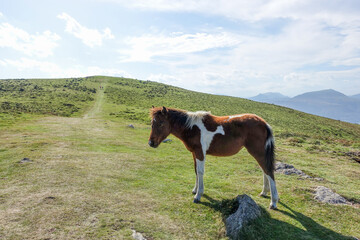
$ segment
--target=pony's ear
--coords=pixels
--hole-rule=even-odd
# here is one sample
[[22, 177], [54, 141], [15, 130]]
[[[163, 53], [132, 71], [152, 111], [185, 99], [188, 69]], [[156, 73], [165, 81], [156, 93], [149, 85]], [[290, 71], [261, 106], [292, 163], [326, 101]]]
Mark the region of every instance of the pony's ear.
[[165, 116], [166, 115], [168, 111], [167, 111], [166, 107], [163, 106], [162, 112]]

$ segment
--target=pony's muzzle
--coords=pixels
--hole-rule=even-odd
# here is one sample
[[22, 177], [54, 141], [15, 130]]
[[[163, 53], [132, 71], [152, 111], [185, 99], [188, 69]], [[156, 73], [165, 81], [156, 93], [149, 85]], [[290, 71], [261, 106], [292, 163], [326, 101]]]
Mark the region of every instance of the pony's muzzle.
[[158, 146], [159, 145], [155, 143], [155, 142], [151, 140], [150, 139], [148, 143], [150, 147], [157, 148]]

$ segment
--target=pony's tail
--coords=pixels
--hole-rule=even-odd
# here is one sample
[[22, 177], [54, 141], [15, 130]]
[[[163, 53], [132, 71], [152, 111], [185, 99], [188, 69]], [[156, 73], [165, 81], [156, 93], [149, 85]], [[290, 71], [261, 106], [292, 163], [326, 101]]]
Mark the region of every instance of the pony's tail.
[[273, 179], [274, 181], [274, 177], [275, 159], [275, 146], [274, 139], [271, 127], [267, 124], [266, 123], [267, 136], [265, 146], [265, 161], [266, 169], [268, 173]]

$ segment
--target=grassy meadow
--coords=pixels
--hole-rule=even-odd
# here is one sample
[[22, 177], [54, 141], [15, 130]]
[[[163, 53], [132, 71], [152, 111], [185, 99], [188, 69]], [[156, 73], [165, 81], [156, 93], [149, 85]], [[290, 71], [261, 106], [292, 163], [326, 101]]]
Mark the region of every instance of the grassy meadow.
[[[263, 209], [263, 216], [253, 222], [242, 231], [242, 239], [351, 239], [360, 237], [360, 165], [348, 153], [360, 152], [360, 126], [307, 114], [286, 108], [238, 98], [199, 93], [154, 82], [98, 76], [78, 79], [58, 79], [0, 80], [0, 239], [132, 239], [132, 230], [142, 233], [147, 239], [226, 239], [224, 220], [235, 210], [234, 200], [238, 194], [249, 194]], [[200, 204], [194, 204], [191, 192], [195, 182], [192, 156], [178, 139], [170, 135], [172, 142], [164, 143], [156, 150], [147, 146], [150, 129], [149, 109], [152, 105], [182, 108], [190, 111], [207, 110], [216, 115], [229, 115], [243, 113], [255, 113], [268, 121], [274, 131], [277, 149], [277, 160], [291, 164], [311, 176], [325, 178], [324, 182], [279, 174], [275, 175], [281, 200], [276, 211], [267, 209], [271, 199], [258, 196], [262, 189], [262, 172], [254, 159], [244, 150], [232, 157], [207, 157], [204, 177], [205, 193]], [[353, 206], [322, 204], [313, 199], [314, 188], [320, 185], [328, 187], [353, 202]], [[136, 128], [129, 128], [128, 124], [133, 124]], [[23, 158], [30, 158], [24, 163]]]

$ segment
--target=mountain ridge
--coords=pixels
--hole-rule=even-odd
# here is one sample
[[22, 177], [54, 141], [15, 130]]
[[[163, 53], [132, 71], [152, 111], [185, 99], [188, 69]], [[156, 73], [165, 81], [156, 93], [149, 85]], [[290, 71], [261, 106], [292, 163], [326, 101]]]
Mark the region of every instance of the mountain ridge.
[[[348, 96], [340, 92], [333, 89], [324, 89], [324, 90], [308, 92], [295, 96], [291, 98], [271, 98], [271, 96], [278, 96], [280, 95], [268, 94], [260, 94], [255, 97], [249, 98], [251, 100], [274, 104], [290, 108], [312, 114], [337, 120], [360, 124], [360, 94]], [[257, 96], [268, 96], [268, 98], [260, 98]]]

